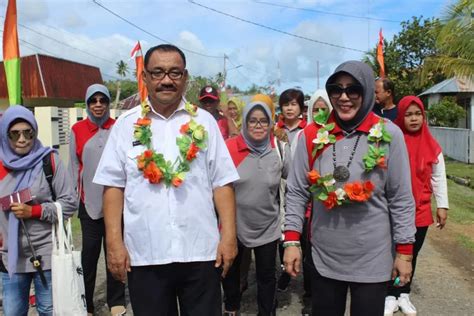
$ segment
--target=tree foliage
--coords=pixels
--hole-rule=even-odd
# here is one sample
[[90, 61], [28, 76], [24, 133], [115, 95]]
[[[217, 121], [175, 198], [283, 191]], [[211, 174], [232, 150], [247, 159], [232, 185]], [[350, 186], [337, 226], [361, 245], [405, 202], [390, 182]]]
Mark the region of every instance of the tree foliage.
[[[395, 82], [395, 101], [397, 102], [402, 97], [408, 95], [417, 95], [438, 82], [444, 80], [444, 76], [436, 74], [422, 81], [421, 76], [426, 58], [429, 56], [434, 56], [437, 52], [435, 36], [433, 31], [439, 21], [436, 19], [424, 19], [421, 17], [413, 17], [412, 20], [401, 22], [402, 30], [397, 34], [390, 41], [384, 40], [384, 59], [386, 76]], [[376, 60], [376, 56], [377, 46], [364, 57], [364, 61], [370, 64], [377, 76], [379, 73], [379, 66]]]
[[[133, 80], [125, 79], [121, 81], [121, 99], [124, 99], [138, 92], [138, 89], [137, 82]], [[103, 84], [105, 84], [109, 90], [111, 97], [111, 99], [115, 99], [117, 94], [117, 86], [116, 81], [107, 81]]]
[[427, 110], [429, 123], [434, 126], [453, 127], [458, 127], [459, 120], [465, 117], [466, 113], [464, 109], [456, 103], [455, 97], [443, 97], [440, 102], [431, 106], [429, 110]]
[[426, 61], [426, 66], [423, 73], [423, 78], [429, 78], [436, 71], [441, 71], [446, 77], [474, 77], [474, 24], [472, 18], [474, 7], [474, 2], [471, 0], [459, 0], [454, 4], [448, 6], [441, 21], [437, 27], [432, 31], [435, 37], [438, 54], [428, 57]]

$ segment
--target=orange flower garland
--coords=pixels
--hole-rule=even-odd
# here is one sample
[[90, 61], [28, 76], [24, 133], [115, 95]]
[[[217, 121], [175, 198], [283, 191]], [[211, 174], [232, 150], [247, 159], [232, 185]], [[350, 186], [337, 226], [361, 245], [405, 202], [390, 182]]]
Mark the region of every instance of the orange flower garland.
[[137, 168], [143, 173], [143, 177], [148, 180], [150, 184], [158, 184], [164, 181], [165, 187], [180, 187], [184, 181], [186, 173], [190, 170], [190, 165], [198, 156], [199, 151], [207, 149], [207, 132], [202, 125], [196, 123], [193, 119], [197, 114], [197, 107], [189, 103], [185, 103], [185, 109], [191, 117], [190, 121], [182, 125], [179, 130], [181, 135], [176, 138], [176, 143], [179, 148], [180, 155], [173, 164], [171, 161], [165, 160], [163, 154], [155, 151], [152, 147], [152, 142], [151, 119], [146, 116], [150, 109], [149, 103], [142, 103], [142, 117], [138, 118], [134, 127], [134, 138], [147, 148], [143, 153], [137, 156]]

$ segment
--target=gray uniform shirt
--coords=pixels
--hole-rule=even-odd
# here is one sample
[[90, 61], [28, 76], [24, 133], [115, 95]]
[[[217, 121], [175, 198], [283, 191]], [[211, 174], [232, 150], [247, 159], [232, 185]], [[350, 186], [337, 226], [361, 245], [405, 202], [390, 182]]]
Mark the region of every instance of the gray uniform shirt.
[[260, 156], [249, 153], [242, 162], [238, 165], [237, 169], [240, 179], [234, 182], [237, 208], [237, 226], [238, 238], [245, 247], [251, 248], [260, 246], [275, 241], [281, 237], [279, 200], [278, 198], [281, 178], [286, 178], [288, 171], [290, 156], [290, 150], [285, 150], [286, 157], [280, 158], [280, 157], [275, 147], [269, 153]]
[[[333, 279], [352, 282], [369, 283], [388, 281], [391, 277], [393, 262], [392, 242], [403, 244], [414, 242], [415, 226], [415, 207], [411, 187], [409, 161], [403, 135], [399, 128], [390, 122], [386, 122], [386, 129], [392, 136], [392, 140], [388, 147], [386, 158], [387, 169], [376, 168], [367, 174], [364, 170], [363, 157], [368, 150], [367, 134], [362, 134], [350, 168], [349, 182], [371, 180], [375, 186], [372, 196], [367, 202], [344, 205], [327, 210], [321, 202], [314, 200], [312, 212], [311, 233], [312, 257], [316, 268], [321, 275]], [[310, 198], [309, 185], [306, 172], [310, 171], [305, 137], [303, 133], [298, 141], [296, 151], [287, 184], [285, 230], [302, 231], [305, 209]], [[356, 132], [336, 142], [336, 156], [337, 164], [346, 166], [357, 137], [360, 132]], [[313, 166], [322, 176], [334, 172], [332, 146], [329, 146], [315, 161]]]
[[[51, 270], [52, 239], [52, 223], [57, 222], [57, 213], [49, 186], [42, 168], [31, 188], [31, 193], [34, 198], [30, 205], [41, 204], [42, 212], [40, 219], [28, 219], [24, 221], [36, 253], [42, 256], [42, 266], [43, 270]], [[52, 183], [56, 196], [56, 201], [61, 204], [64, 218], [69, 218], [77, 208], [77, 199], [73, 187], [72, 180], [68, 175], [63, 164], [60, 159], [58, 154], [54, 153], [55, 169]], [[30, 261], [32, 254], [22, 226], [20, 224], [19, 235], [19, 252], [17, 268], [17, 273], [31, 272], [35, 272], [36, 270]], [[3, 239], [3, 245], [0, 251], [2, 255], [2, 259], [6, 267], [8, 260], [8, 219], [9, 211], [0, 211], [0, 228]], [[10, 172], [5, 178], [0, 181], [0, 192], [4, 195], [13, 193], [11, 186], [17, 181], [14, 172]]]
[[[81, 158], [79, 158], [76, 151], [77, 147], [81, 145], [76, 143], [76, 132], [81, 132], [81, 130], [72, 128], [70, 140], [70, 158], [69, 171], [76, 184], [78, 186], [77, 190], [79, 197], [83, 194], [83, 201], [88, 215], [94, 220], [102, 218], [103, 214], [102, 208], [103, 200], [102, 201], [104, 186], [92, 182], [111, 129], [98, 128], [98, 130], [83, 145]], [[79, 159], [82, 159], [82, 170], [79, 170], [80, 164]], [[85, 126], [84, 121], [76, 123]]]

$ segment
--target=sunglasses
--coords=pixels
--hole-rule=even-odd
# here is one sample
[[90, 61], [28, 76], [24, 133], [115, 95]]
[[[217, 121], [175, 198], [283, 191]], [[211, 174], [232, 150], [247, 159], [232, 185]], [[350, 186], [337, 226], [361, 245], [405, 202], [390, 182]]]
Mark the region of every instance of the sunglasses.
[[9, 139], [15, 142], [17, 142], [20, 138], [22, 134], [26, 141], [27, 140], [32, 140], [35, 136], [35, 131], [32, 129], [27, 129], [23, 130], [12, 130], [7, 133]]
[[350, 100], [355, 100], [362, 96], [363, 92], [363, 87], [360, 85], [351, 85], [345, 88], [342, 87], [336, 84], [328, 84], [326, 88], [328, 94], [330, 98], [331, 98], [339, 99], [342, 95], [344, 92]]
[[93, 98], [89, 99], [88, 104], [96, 104], [98, 102], [101, 104], [108, 104], [108, 102], [109, 102], [107, 98], [103, 97], [99, 98]]

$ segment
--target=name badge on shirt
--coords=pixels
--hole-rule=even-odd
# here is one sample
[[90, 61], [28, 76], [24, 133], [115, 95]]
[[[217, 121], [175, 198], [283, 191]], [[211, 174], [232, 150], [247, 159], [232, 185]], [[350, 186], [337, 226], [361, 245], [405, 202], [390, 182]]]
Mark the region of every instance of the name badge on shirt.
[[138, 146], [143, 144], [138, 140], [132, 142], [133, 147]]

